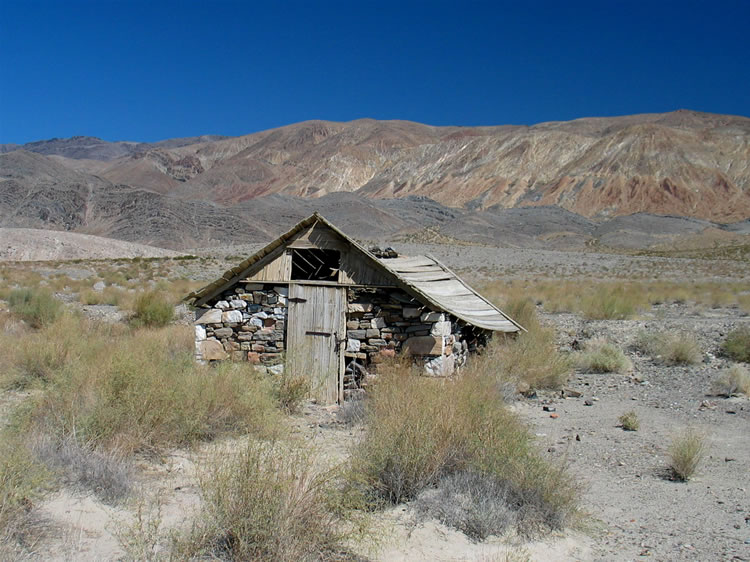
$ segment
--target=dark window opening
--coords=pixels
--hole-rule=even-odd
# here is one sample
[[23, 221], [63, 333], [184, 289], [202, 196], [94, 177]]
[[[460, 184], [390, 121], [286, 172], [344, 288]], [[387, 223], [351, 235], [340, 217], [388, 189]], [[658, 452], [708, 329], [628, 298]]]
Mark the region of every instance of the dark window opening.
[[336, 250], [318, 249], [294, 249], [292, 252], [292, 261], [291, 280], [300, 280], [330, 281], [334, 282], [338, 281], [338, 274], [340, 266], [340, 252]]

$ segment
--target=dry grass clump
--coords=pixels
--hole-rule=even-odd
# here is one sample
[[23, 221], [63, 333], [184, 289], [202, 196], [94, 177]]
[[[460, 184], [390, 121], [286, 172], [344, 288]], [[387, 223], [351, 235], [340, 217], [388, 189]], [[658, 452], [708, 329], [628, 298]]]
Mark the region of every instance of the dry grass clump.
[[8, 297], [8, 301], [10, 310], [18, 315], [33, 327], [38, 328], [51, 323], [59, 317], [62, 312], [62, 303], [54, 298], [48, 291], [37, 289], [19, 289], [11, 291]]
[[34, 503], [43, 491], [47, 480], [47, 475], [33, 459], [28, 449], [21, 440], [7, 430], [0, 433], [0, 560], [21, 558], [24, 553], [30, 551], [38, 538], [40, 530], [33, 512]]
[[267, 443], [251, 440], [240, 452], [230, 455], [216, 455], [220, 460], [201, 475], [200, 483], [203, 500], [203, 509], [192, 531], [176, 541], [172, 554], [181, 559], [273, 560], [290, 561], [346, 558], [344, 541], [355, 531], [348, 519], [350, 513], [344, 502], [340, 502], [338, 470], [316, 470], [311, 452], [289, 443], [275, 442]]
[[0, 383], [3, 387], [22, 389], [30, 387], [36, 384], [48, 382], [67, 365], [75, 361], [90, 359], [91, 355], [99, 352], [106, 343], [102, 338], [89, 338], [89, 323], [71, 314], [62, 314], [53, 322], [44, 325], [41, 329], [23, 334], [13, 333], [0, 334], [0, 344], [4, 348], [3, 359], [8, 365], [0, 377]]
[[580, 302], [580, 311], [587, 319], [610, 320], [621, 320], [633, 317], [644, 303], [644, 297], [631, 286], [621, 285], [601, 285], [588, 294], [584, 295]]
[[[440, 381], [412, 375], [407, 368], [394, 366], [374, 388], [367, 402], [367, 429], [364, 439], [353, 451], [351, 460], [353, 479], [374, 498], [386, 503], [397, 503], [416, 498], [433, 487], [452, 501], [468, 501], [470, 510], [480, 510], [483, 501], [506, 502], [513, 516], [492, 518], [498, 526], [467, 523], [465, 516], [447, 517], [446, 512], [425, 508], [436, 517], [441, 517], [477, 536], [503, 532], [501, 527], [513, 522], [522, 533], [529, 534], [543, 528], [559, 529], [565, 525], [575, 511], [577, 492], [570, 476], [561, 468], [554, 467], [541, 459], [534, 449], [529, 433], [503, 403], [497, 379], [489, 374], [468, 371], [455, 380]], [[465, 497], [460, 491], [469, 486], [476, 487], [478, 479], [484, 481], [479, 489], [496, 494], [493, 498]], [[436, 505], [434, 501], [425, 501], [424, 505]]]
[[167, 325], [172, 321], [174, 313], [174, 305], [162, 292], [156, 291], [150, 291], [139, 294], [135, 299], [133, 310], [134, 314], [132, 320], [133, 325], [137, 326], [156, 327], [162, 327]]
[[693, 476], [698, 466], [705, 455], [706, 444], [704, 435], [693, 429], [687, 429], [675, 437], [672, 442], [669, 449], [669, 456], [670, 460], [669, 467], [674, 478], [681, 481], [687, 481]]
[[522, 332], [515, 336], [499, 336], [492, 340], [485, 350], [483, 360], [478, 362], [474, 358], [475, 368], [493, 374], [503, 383], [513, 386], [513, 392], [518, 388], [524, 389], [559, 388], [567, 381], [572, 369], [572, 363], [569, 357], [558, 350], [554, 329], [540, 324], [534, 305], [530, 301], [524, 299], [510, 302], [504, 309], [518, 311], [528, 332]]
[[688, 332], [660, 331], [662, 332], [640, 332], [631, 346], [637, 350], [649, 354], [656, 362], [668, 365], [687, 365], [699, 363], [702, 358], [700, 347], [694, 335]]
[[30, 334], [32, 344], [21, 342], [19, 346], [27, 346], [42, 357], [32, 360], [20, 354], [16, 369], [27, 368], [28, 363], [43, 366], [43, 391], [29, 398], [25, 411], [25, 428], [31, 434], [52, 436], [59, 441], [75, 435], [79, 444], [99, 450], [117, 450], [125, 454], [135, 451], [151, 451], [167, 446], [188, 444], [226, 433], [271, 431], [277, 412], [270, 382], [255, 374], [249, 365], [224, 364], [216, 368], [196, 365], [193, 360], [192, 338], [188, 329], [179, 327], [121, 332], [123, 327], [95, 324], [68, 316], [60, 329], [44, 332], [48, 349], [60, 350], [48, 361], [35, 338], [40, 334]]
[[636, 431], [640, 428], [640, 423], [637, 415], [635, 411], [629, 411], [618, 418], [619, 423], [622, 428], [626, 431]]
[[632, 367], [632, 363], [623, 352], [616, 346], [601, 338], [595, 338], [586, 343], [585, 350], [576, 355], [576, 360], [579, 367], [585, 371], [589, 372], [604, 373], [623, 373], [629, 371]]
[[744, 326], [731, 331], [727, 336], [721, 347], [724, 354], [736, 361], [745, 362], [750, 363], [750, 327]]
[[293, 376], [283, 373], [275, 383], [274, 393], [280, 406], [286, 413], [291, 414], [298, 413], [305, 398], [309, 395], [310, 389], [310, 380], [303, 376]]
[[743, 365], [735, 364], [723, 372], [712, 384], [712, 390], [715, 395], [722, 396], [729, 398], [741, 393], [750, 396], [750, 372]]
[[569, 357], [561, 353], [557, 348], [554, 330], [546, 327], [540, 327], [533, 331], [522, 333], [515, 337], [498, 338], [489, 345], [486, 351], [487, 358], [486, 365], [491, 365], [499, 379], [515, 383], [518, 388], [543, 389], [559, 389], [567, 381], [572, 369], [572, 363]]

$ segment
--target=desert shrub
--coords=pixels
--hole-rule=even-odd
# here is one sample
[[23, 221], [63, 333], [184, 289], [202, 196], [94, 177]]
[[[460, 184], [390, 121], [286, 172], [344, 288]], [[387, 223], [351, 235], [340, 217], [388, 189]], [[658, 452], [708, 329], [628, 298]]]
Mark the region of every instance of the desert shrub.
[[134, 308], [133, 322], [135, 326], [158, 327], [162, 327], [167, 325], [172, 321], [174, 313], [174, 307], [172, 303], [166, 299], [163, 293], [155, 291], [140, 293], [135, 299]]
[[626, 413], [621, 415], [618, 420], [622, 428], [627, 431], [636, 431], [640, 428], [640, 423], [637, 415], [635, 411], [630, 411]]
[[631, 288], [620, 285], [611, 286], [607, 285], [598, 287], [582, 298], [580, 304], [580, 309], [584, 316], [589, 319], [616, 320], [628, 319], [634, 316], [642, 302], [637, 292]]
[[587, 343], [584, 351], [577, 354], [576, 358], [578, 366], [582, 369], [589, 372], [606, 373], [622, 373], [627, 371], [632, 368], [632, 363], [618, 347], [600, 338], [595, 338]]
[[739, 364], [735, 364], [723, 372], [712, 384], [712, 391], [717, 395], [729, 398], [740, 393], [750, 396], [750, 373], [746, 368]]
[[727, 336], [721, 347], [723, 353], [735, 361], [746, 362], [750, 363], [750, 327], [744, 326], [731, 331]]
[[516, 511], [511, 507], [518, 499], [513, 497], [513, 489], [505, 482], [475, 471], [460, 471], [442, 477], [435, 488], [429, 488], [421, 492], [414, 503], [414, 507], [421, 515], [433, 518], [448, 526], [459, 530], [474, 540], [483, 540], [491, 535], [498, 535], [516, 524], [518, 517]]
[[10, 310], [17, 314], [33, 327], [39, 328], [56, 320], [62, 312], [62, 303], [54, 298], [48, 291], [37, 289], [18, 289], [11, 292], [8, 298], [9, 306]]
[[267, 443], [251, 440], [240, 452], [232, 455], [215, 455], [220, 459], [200, 476], [200, 484], [203, 500], [203, 509], [192, 532], [178, 540], [175, 549], [178, 559], [213, 558], [236, 560], [271, 560], [288, 561], [329, 559], [344, 552], [343, 542], [347, 536], [345, 521], [346, 511], [335, 499], [339, 496], [336, 470], [316, 470], [310, 452], [292, 444], [279, 442]]
[[705, 439], [703, 435], [694, 429], [687, 429], [674, 438], [669, 448], [669, 467], [674, 478], [681, 481], [687, 481], [692, 477], [705, 454]]
[[699, 362], [702, 356], [699, 345], [694, 335], [687, 332], [679, 332], [664, 331], [660, 332], [640, 332], [633, 344], [633, 348], [651, 355], [655, 361], [667, 365], [694, 364]]
[[538, 325], [533, 329], [513, 337], [498, 337], [486, 348], [483, 367], [494, 371], [500, 379], [512, 382], [519, 387], [535, 389], [545, 388], [558, 389], [567, 381], [571, 371], [572, 365], [569, 357], [561, 353], [557, 348], [554, 329]]
[[105, 502], [114, 503], [128, 495], [132, 484], [132, 465], [115, 451], [99, 451], [90, 446], [82, 445], [73, 437], [55, 439], [48, 436], [39, 436], [32, 445], [32, 450], [35, 457], [51, 470], [57, 472], [67, 484], [80, 489], [93, 492]]
[[561, 528], [575, 510], [577, 491], [566, 472], [543, 461], [534, 450], [529, 434], [515, 416], [504, 406], [496, 378], [487, 374], [468, 371], [455, 380], [438, 381], [412, 375], [407, 369], [394, 369], [380, 376], [384, 378], [371, 392], [367, 402], [367, 427], [364, 439], [352, 452], [352, 474], [361, 477], [360, 484], [375, 498], [387, 503], [397, 503], [415, 498], [428, 488], [437, 487], [444, 478], [466, 472], [479, 474], [513, 500], [508, 507], [515, 512], [519, 530], [528, 534], [539, 528]]
[[79, 442], [98, 450], [116, 448], [125, 454], [135, 450], [146, 451], [208, 439], [227, 433], [242, 432], [265, 433], [275, 426], [276, 408], [270, 382], [254, 372], [249, 365], [225, 363], [216, 368], [194, 364], [192, 353], [192, 338], [189, 330], [181, 327], [117, 334], [115, 327], [97, 326], [86, 333], [86, 353], [66, 364], [49, 382], [43, 392], [32, 397], [27, 408], [26, 421], [29, 431], [61, 439], [75, 434]]
[[7, 337], [5, 359], [9, 364], [2, 377], [2, 386], [23, 389], [38, 383], [46, 383], [53, 379], [65, 366], [94, 350], [97, 341], [96, 337], [90, 342], [91, 329], [89, 323], [84, 320], [68, 314], [63, 314], [54, 321], [45, 325], [37, 331], [13, 337], [12, 345]]
[[292, 376], [284, 373], [277, 380], [275, 386], [275, 394], [282, 409], [289, 414], [293, 414], [298, 412], [302, 403], [309, 393], [310, 389], [309, 380], [303, 376]]
[[663, 332], [656, 339], [654, 344], [659, 346], [659, 361], [669, 365], [690, 364], [698, 363], [701, 359], [701, 353], [699, 345], [696, 339], [692, 334], [685, 332], [672, 333], [668, 332]]

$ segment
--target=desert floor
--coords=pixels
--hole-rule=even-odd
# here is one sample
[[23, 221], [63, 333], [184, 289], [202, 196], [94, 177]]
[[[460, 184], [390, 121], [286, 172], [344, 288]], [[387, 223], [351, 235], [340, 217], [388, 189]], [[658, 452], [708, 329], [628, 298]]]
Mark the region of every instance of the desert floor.
[[[750, 324], [747, 310], [735, 305], [699, 305], [689, 301], [655, 304], [628, 320], [589, 320], [569, 312], [548, 312], [543, 302], [537, 306], [543, 322], [556, 328], [560, 348], [567, 351], [595, 337], [604, 337], [624, 350], [634, 366], [627, 374], [574, 373], [562, 391], [542, 391], [531, 397], [518, 396], [509, 406], [531, 426], [543, 455], [566, 464], [580, 483], [585, 516], [579, 527], [529, 544], [504, 536], [478, 544], [435, 521], [418, 521], [407, 504], [377, 515], [378, 541], [354, 547], [366, 558], [380, 560], [677, 560], [750, 560], [750, 400], [746, 397], [724, 398], [711, 394], [711, 383], [731, 362], [720, 354], [720, 346], [729, 331]], [[167, 529], [183, 527], [200, 501], [195, 474], [202, 458], [216, 453], [216, 448], [237, 446], [228, 440], [188, 450], [173, 450], [157, 459], [140, 459], [138, 466], [139, 497], [114, 507], [69, 489], [57, 490], [37, 508], [46, 529], [31, 558], [50, 560], [118, 560], [125, 554], [122, 545], [139, 509], [151, 512], [161, 537]], [[432, 253], [477, 285], [539, 279], [578, 282], [622, 280], [737, 283], [750, 281], [750, 264], [728, 260], [661, 258], [608, 254], [554, 252], [473, 247], [399, 247], [406, 254]], [[306, 404], [301, 413], [288, 419], [295, 433], [312, 443], [329, 462], [343, 461], [364, 429], [340, 422], [337, 408]], [[700, 347], [701, 361], [690, 366], [664, 366], [656, 358], [632, 348], [640, 332], [659, 330], [692, 333]], [[695, 478], [684, 484], [671, 479], [667, 471], [667, 450], [672, 436], [690, 426], [704, 434], [708, 450]], [[194, 280], [212, 280], [232, 264], [222, 258], [173, 263], [170, 274]], [[15, 265], [42, 273], [54, 271], [74, 278], [96, 270], [103, 262], [59, 263], [37, 262]], [[104, 321], [121, 321], [123, 314], [111, 305], [82, 306], [66, 296], [69, 303]], [[0, 419], [25, 398], [25, 394], [8, 390], [0, 394]], [[639, 431], [624, 431], [618, 424], [619, 415], [634, 410], [641, 421]], [[189, 314], [183, 309], [181, 319], [189, 331]]]

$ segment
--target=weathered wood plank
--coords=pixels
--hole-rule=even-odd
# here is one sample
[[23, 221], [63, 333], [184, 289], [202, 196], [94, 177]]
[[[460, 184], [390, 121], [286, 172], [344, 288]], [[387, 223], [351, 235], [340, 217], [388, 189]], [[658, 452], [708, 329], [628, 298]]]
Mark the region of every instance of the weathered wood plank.
[[345, 289], [337, 287], [306, 285], [291, 283], [290, 288], [287, 341], [287, 367], [292, 376], [304, 376], [310, 381], [311, 395], [324, 404], [336, 403], [340, 395], [340, 374], [343, 367], [343, 356], [338, 351], [335, 338], [342, 338], [344, 333], [346, 302]]

